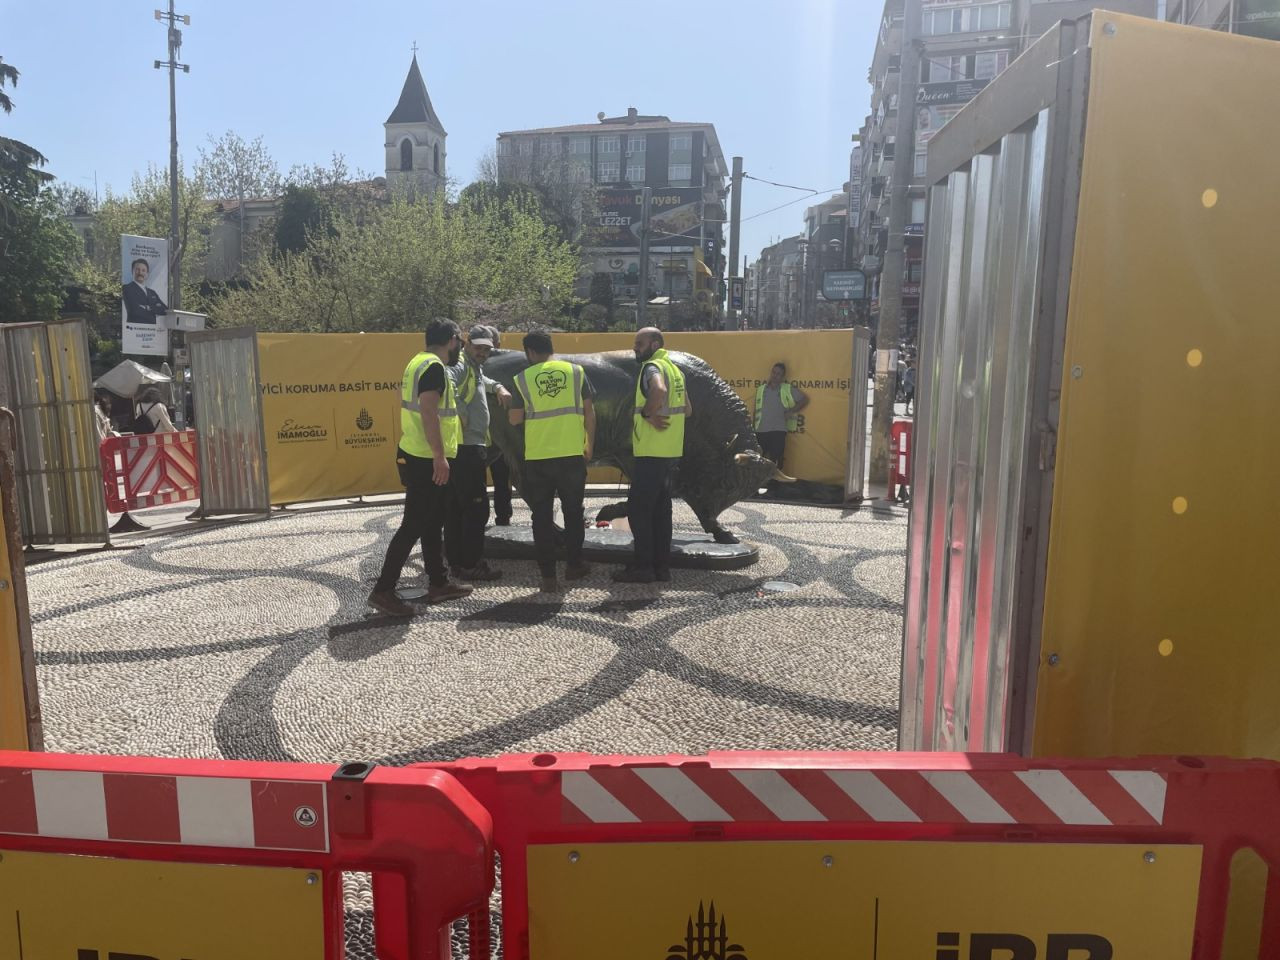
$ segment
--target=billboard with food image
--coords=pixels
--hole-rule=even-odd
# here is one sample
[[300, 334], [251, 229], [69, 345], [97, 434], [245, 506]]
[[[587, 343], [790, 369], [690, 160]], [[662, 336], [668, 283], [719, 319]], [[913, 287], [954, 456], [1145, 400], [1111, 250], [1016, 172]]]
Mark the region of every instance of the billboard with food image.
[[[652, 188], [650, 199], [650, 242], [657, 245], [697, 245], [700, 238], [702, 188]], [[602, 189], [598, 195], [597, 222], [591, 240], [592, 246], [636, 248], [639, 244], [642, 219], [642, 190], [628, 189]]]

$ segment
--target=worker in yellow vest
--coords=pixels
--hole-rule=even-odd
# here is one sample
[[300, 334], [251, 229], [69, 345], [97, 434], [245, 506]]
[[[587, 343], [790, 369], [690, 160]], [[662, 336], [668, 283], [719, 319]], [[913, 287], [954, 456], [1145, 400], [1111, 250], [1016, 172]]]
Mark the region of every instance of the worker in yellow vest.
[[426, 328], [426, 349], [413, 357], [403, 373], [401, 392], [401, 437], [396, 461], [400, 479], [406, 490], [404, 510], [400, 526], [391, 539], [379, 578], [367, 601], [373, 607], [392, 616], [410, 616], [414, 612], [395, 592], [397, 581], [414, 543], [420, 540], [428, 582], [427, 601], [432, 603], [468, 596], [473, 588], [447, 579], [442, 546], [444, 522], [450, 499], [449, 489], [451, 460], [456, 456], [461, 433], [454, 386], [446, 371], [446, 364], [456, 364], [461, 347], [460, 328], [451, 320], [435, 319]]
[[675, 467], [683, 454], [686, 419], [693, 414], [683, 374], [670, 359], [664, 347], [664, 336], [657, 328], [649, 327], [636, 332], [634, 354], [640, 365], [634, 400], [632, 444], [634, 459], [628, 498], [628, 517], [633, 537], [634, 555], [631, 564], [614, 574], [613, 579], [619, 582], [646, 583], [671, 580], [670, 563], [672, 531], [672, 486]]
[[773, 365], [767, 382], [759, 385], [756, 392], [754, 414], [754, 429], [763, 454], [781, 470], [783, 466], [787, 434], [798, 430], [798, 415], [809, 403], [808, 396], [785, 380], [786, 374], [785, 364], [778, 362]]
[[593, 391], [582, 366], [553, 358], [554, 349], [550, 334], [535, 330], [524, 336], [523, 345], [529, 366], [514, 377], [515, 390], [508, 415], [512, 426], [524, 425], [524, 455], [521, 490], [531, 510], [536, 559], [539, 566], [542, 592], [555, 592], [559, 589], [556, 570], [556, 530], [553, 517], [554, 499], [558, 495], [563, 516], [567, 561], [565, 580], [580, 580], [590, 573], [590, 565], [583, 560], [585, 483], [595, 434], [596, 419], [592, 401]]

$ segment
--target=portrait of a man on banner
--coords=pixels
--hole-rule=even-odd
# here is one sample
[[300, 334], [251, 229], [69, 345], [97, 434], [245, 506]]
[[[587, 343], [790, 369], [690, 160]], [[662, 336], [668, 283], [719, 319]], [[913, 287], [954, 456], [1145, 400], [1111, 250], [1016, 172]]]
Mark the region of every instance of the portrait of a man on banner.
[[163, 239], [121, 235], [121, 297], [122, 353], [138, 355], [168, 355], [168, 329], [161, 319], [170, 312], [166, 303], [168, 275], [168, 242]]

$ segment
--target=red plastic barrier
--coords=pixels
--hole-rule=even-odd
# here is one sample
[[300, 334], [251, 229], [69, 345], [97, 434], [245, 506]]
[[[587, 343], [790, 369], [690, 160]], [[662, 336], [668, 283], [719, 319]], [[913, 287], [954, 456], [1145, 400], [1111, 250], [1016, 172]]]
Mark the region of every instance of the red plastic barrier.
[[[0, 848], [7, 852], [70, 854], [115, 860], [292, 868], [314, 872], [305, 883], [322, 883], [325, 959], [340, 960], [343, 954], [343, 871], [370, 871], [373, 876], [376, 947], [380, 960], [443, 960], [449, 956], [449, 923], [486, 905], [493, 883], [491, 820], [487, 812], [445, 771], [405, 768], [106, 757], [0, 752]], [[234, 925], [238, 918], [221, 912], [217, 901], [208, 903], [208, 923]], [[77, 920], [77, 904], [65, 903], [65, 918]], [[244, 942], [242, 956], [257, 956], [252, 943]]]
[[[1109, 845], [1140, 878], [1154, 879], [1155, 851], [1160, 850], [1161, 868], [1173, 870], [1182, 855], [1184, 909], [1156, 898], [1169, 923], [1182, 922], [1189, 940], [1194, 913], [1194, 960], [1219, 960], [1225, 922], [1231, 857], [1244, 846], [1255, 849], [1272, 871], [1261, 957], [1280, 940], [1280, 817], [1280, 763], [1189, 758], [1041, 761], [1006, 755], [855, 753], [723, 753], [699, 757], [598, 757], [580, 754], [510, 756], [435, 766], [450, 772], [494, 815], [496, 847], [503, 860], [503, 955], [514, 960], [530, 957], [530, 933], [535, 930], [545, 954], [553, 918], [531, 911], [529, 875], [550, 862], [556, 870], [631, 856], [654, 844], [703, 844], [707, 861], [741, 841], [943, 841], [952, 852], [962, 843], [1045, 844], [1032, 850], [1062, 851], [1062, 844]], [[683, 915], [674, 934], [688, 937], [688, 945], [671, 948], [671, 956], [700, 955], [698, 938], [734, 936], [703, 915], [703, 903], [693, 902], [686, 931]], [[688, 876], [687, 847], [651, 856], [671, 882]], [[488, 957], [487, 948], [487, 917], [472, 917], [473, 957]], [[1050, 956], [1109, 957], [1111, 953], [1077, 953], [1065, 930], [1047, 950]], [[1070, 895], [1106, 878], [1106, 866], [1086, 864]], [[697, 861], [698, 887], [712, 897], [725, 886]], [[941, 948], [957, 943], [944, 925], [938, 934], [939, 955], [960, 955]], [[643, 912], [645, 904], [616, 896], [624, 911]], [[965, 888], [984, 884], [983, 876], [966, 874]], [[530, 863], [540, 846], [571, 843], [571, 851], [547, 847]], [[564, 956], [579, 956], [568, 944], [556, 944]], [[854, 874], [876, 869], [853, 862]], [[1025, 883], [1034, 888], [1039, 881], [1034, 871]], [[592, 917], [591, 904], [582, 904], [583, 917]], [[818, 870], [811, 880], [836, 877]], [[1015, 956], [1046, 956], [1016, 949]], [[932, 903], [952, 907], [946, 895]]]
[[[892, 500], [900, 498], [904, 500], [909, 498], [911, 466], [911, 444], [913, 420], [896, 420], [891, 427], [891, 446], [890, 479], [888, 499]], [[900, 486], [906, 488], [900, 496], [899, 490]]]
[[158, 433], [107, 438], [100, 445], [100, 458], [108, 510], [114, 513], [199, 499], [200, 491], [196, 431], [189, 430], [180, 432]]

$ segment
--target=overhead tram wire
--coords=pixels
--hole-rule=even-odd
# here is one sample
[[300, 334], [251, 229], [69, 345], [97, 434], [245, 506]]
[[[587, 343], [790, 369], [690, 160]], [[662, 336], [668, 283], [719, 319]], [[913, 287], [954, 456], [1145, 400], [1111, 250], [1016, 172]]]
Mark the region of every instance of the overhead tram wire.
[[840, 187], [835, 187], [824, 190], [816, 190], [803, 196], [771, 208], [742, 218], [741, 222], [746, 222], [795, 204], [800, 203], [813, 197], [825, 193], [833, 193], [840, 189]]

